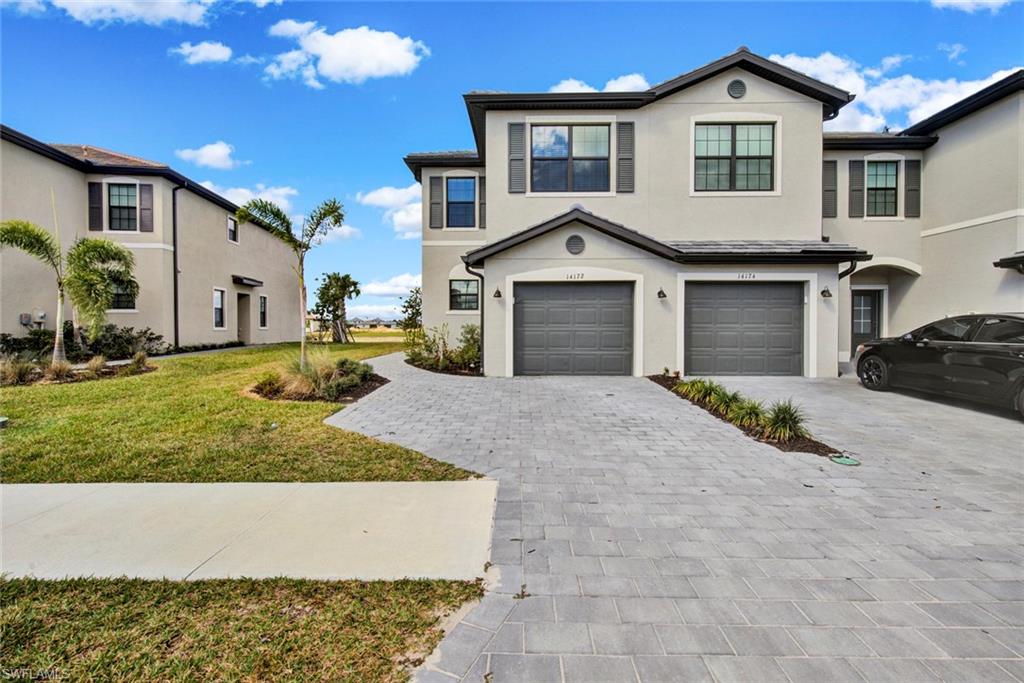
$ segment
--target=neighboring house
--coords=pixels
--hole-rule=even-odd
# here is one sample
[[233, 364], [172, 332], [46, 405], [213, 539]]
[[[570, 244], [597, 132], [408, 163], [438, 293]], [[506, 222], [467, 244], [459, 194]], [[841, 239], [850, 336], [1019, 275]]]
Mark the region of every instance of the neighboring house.
[[898, 134], [823, 133], [823, 125], [855, 96], [743, 49], [641, 93], [471, 93], [464, 96], [477, 150], [410, 154], [404, 160], [423, 188], [423, 318], [427, 328], [447, 323], [453, 337], [465, 323], [483, 323], [484, 373], [494, 376], [533, 374], [653, 374], [667, 368], [688, 374], [781, 374], [833, 377], [862, 337], [904, 332], [937, 317], [969, 311], [1024, 310], [1024, 277], [1011, 267], [1024, 260], [1024, 148], [1023, 71]]
[[[174, 345], [215, 344], [236, 341], [254, 344], [298, 340], [301, 327], [297, 284], [292, 268], [295, 257], [287, 245], [264, 228], [250, 223], [238, 224], [234, 217], [236, 205], [162, 164], [87, 145], [46, 144], [3, 125], [0, 129], [0, 162], [3, 168], [0, 190], [0, 219], [25, 219], [52, 231], [54, 220], [51, 191], [55, 194], [61, 243], [65, 251], [77, 238], [94, 237], [112, 240], [131, 250], [136, 260], [135, 274], [140, 286], [137, 298], [117, 297], [107, 319], [115, 325], [151, 329]], [[52, 270], [15, 248], [0, 251], [0, 332], [21, 336], [33, 325], [55, 329], [56, 290]]]

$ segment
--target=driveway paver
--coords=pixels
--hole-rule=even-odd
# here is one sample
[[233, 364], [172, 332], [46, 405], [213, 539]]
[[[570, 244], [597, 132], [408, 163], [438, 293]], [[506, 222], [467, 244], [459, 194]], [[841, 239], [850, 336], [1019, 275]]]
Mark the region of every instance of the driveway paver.
[[817, 437], [858, 454], [862, 467], [843, 467], [811, 454], [784, 453], [754, 440], [643, 378], [464, 378], [429, 373], [410, 367], [397, 354], [374, 360], [376, 370], [394, 381], [329, 419], [329, 423], [403, 445], [499, 480], [492, 557], [498, 584], [463, 621], [490, 634], [471, 663], [466, 655], [469, 640], [453, 630], [420, 671], [422, 681], [441, 672], [470, 681], [553, 680], [748, 680], [752, 671], [764, 672], [765, 680], [872, 680], [882, 675], [942, 680], [1012, 680], [1024, 670], [1020, 625], [1024, 598], [1024, 551], [1020, 514], [1024, 510], [1023, 425], [1011, 416], [892, 394], [870, 394], [848, 380], [723, 380], [731, 387], [760, 398], [794, 398], [805, 407]]

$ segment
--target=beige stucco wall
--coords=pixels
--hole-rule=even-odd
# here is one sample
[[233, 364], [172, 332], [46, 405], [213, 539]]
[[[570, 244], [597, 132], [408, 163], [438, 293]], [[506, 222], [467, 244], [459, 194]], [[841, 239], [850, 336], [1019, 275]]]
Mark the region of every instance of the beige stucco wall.
[[[422, 283], [423, 321], [426, 328], [441, 328], [447, 324], [449, 340], [456, 340], [463, 325], [468, 324], [479, 324], [479, 312], [460, 311], [451, 313], [448, 309], [449, 298], [448, 279], [475, 279], [465, 271], [461, 257], [465, 252], [478, 247], [459, 243], [447, 245], [442, 241], [425, 240], [422, 252]], [[489, 292], [481, 292], [481, 298], [485, 295], [489, 296], [494, 292], [492, 287]]]
[[[239, 339], [237, 294], [249, 294], [250, 318], [250, 343], [256, 344], [298, 340], [302, 329], [298, 297], [298, 281], [293, 269], [295, 255], [285, 244], [263, 229], [249, 223], [240, 225], [238, 245], [227, 240], [227, 219], [230, 213], [190, 192], [178, 192], [179, 259], [179, 319], [181, 344], [218, 343]], [[214, 287], [226, 290], [225, 329], [214, 329], [213, 323], [212, 300]], [[258, 329], [258, 295], [268, 296], [268, 329]], [[259, 288], [232, 284], [232, 274], [263, 281]]]
[[[837, 305], [834, 299], [824, 299], [817, 293], [827, 285], [834, 292], [838, 286], [836, 266], [683, 266], [641, 250], [579, 224], [571, 224], [488, 259], [484, 302], [486, 326], [484, 363], [486, 375], [511, 376], [510, 316], [514, 281], [594, 281], [623, 280], [635, 282], [634, 324], [637, 334], [634, 341], [634, 374], [654, 374], [666, 368], [681, 369], [682, 355], [680, 329], [684, 280], [735, 282], [741, 272], [755, 281], [806, 279], [808, 299], [815, 308], [813, 325], [809, 307], [805, 314], [805, 375], [834, 377], [837, 365]], [[587, 241], [584, 254], [573, 256], [564, 249], [565, 240], [572, 234], [579, 234]], [[504, 293], [500, 300], [488, 295], [499, 285]], [[656, 292], [663, 288], [668, 298], [659, 299]]]
[[[136, 259], [135, 276], [141, 286], [134, 311], [109, 311], [108, 322], [138, 329], [147, 327], [173, 343], [173, 308], [172, 183], [162, 177], [146, 176], [85, 174], [3, 140], [0, 150], [0, 219], [24, 219], [53, 230], [50, 187], [56, 196], [62, 246], [65, 252], [76, 239], [86, 237], [109, 239], [128, 248]], [[228, 342], [237, 338], [235, 290], [247, 291], [231, 284], [232, 273], [264, 280], [264, 287], [252, 290], [252, 344], [299, 339], [298, 284], [290, 268], [294, 257], [286, 245], [255, 225], [242, 225], [240, 245], [229, 244], [226, 235], [227, 211], [186, 190], [179, 190], [180, 344]], [[21, 336], [27, 331], [19, 324], [18, 315], [40, 309], [47, 313], [46, 329], [55, 329], [56, 289], [53, 274], [46, 266], [13, 249], [0, 250], [0, 332]], [[152, 183], [154, 190], [154, 229], [152, 233], [87, 230], [87, 182]], [[212, 328], [212, 287], [227, 289], [227, 329], [215, 333]], [[269, 295], [270, 328], [257, 330], [257, 292]], [[107, 218], [107, 194], [104, 190], [104, 222]], [[71, 319], [70, 305], [66, 307], [66, 318]]]

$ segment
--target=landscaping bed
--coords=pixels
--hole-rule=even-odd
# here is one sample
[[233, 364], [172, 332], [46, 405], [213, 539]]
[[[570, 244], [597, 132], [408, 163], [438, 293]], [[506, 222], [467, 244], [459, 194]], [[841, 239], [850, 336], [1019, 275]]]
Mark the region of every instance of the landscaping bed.
[[0, 579], [0, 626], [3, 636], [3, 671], [24, 670], [62, 680], [202, 680], [310, 680], [399, 682], [409, 680], [409, 671], [434, 649], [442, 636], [440, 619], [483, 593], [479, 581], [405, 580], [392, 582], [324, 581], [285, 579], [250, 580], [154, 581], [122, 578], [45, 581], [33, 579]]
[[[256, 401], [242, 393], [269, 371], [279, 371], [298, 356], [298, 343], [247, 348], [229, 353], [196, 355], [155, 360], [158, 372], [94, 382], [8, 387], [3, 388], [3, 413], [10, 421], [0, 440], [0, 474], [4, 483], [76, 482], [430, 481], [468, 479], [474, 474], [414, 451], [324, 424], [324, 419], [339, 410], [339, 403], [323, 401]], [[329, 344], [323, 352], [329, 357], [359, 360], [395, 351], [392, 343]]]
[[0, 360], [0, 386], [20, 386], [36, 384], [64, 384], [91, 381], [144, 374], [157, 369], [149, 364], [147, 354], [138, 351], [129, 363], [117, 365], [109, 365], [103, 356], [94, 357], [82, 367], [76, 367], [66, 362], [51, 364], [35, 363], [16, 357], [11, 357]]
[[[777, 402], [767, 409], [757, 402], [742, 397], [736, 392], [729, 392], [716, 383], [703, 380], [691, 380], [687, 382], [674, 375], [662, 374], [647, 377], [652, 381], [662, 386], [681, 398], [687, 400], [723, 421], [731, 424], [758, 441], [771, 445], [782, 451], [810, 453], [826, 457], [840, 455], [841, 451], [813, 438], [803, 425], [803, 416], [799, 409], [789, 401]], [[705, 384], [696, 391], [686, 391], [685, 386], [699, 383]]]
[[457, 345], [450, 344], [447, 323], [438, 328], [426, 329], [414, 329], [406, 331], [406, 362], [414, 367], [438, 373], [465, 376], [481, 376], [481, 337], [480, 326], [473, 324], [464, 325], [461, 329]]
[[372, 366], [344, 357], [335, 360], [321, 356], [310, 359], [305, 368], [296, 363], [283, 375], [277, 371], [268, 371], [251, 389], [252, 393], [263, 398], [273, 400], [328, 401], [339, 403], [351, 403], [388, 383], [388, 379], [373, 372]]

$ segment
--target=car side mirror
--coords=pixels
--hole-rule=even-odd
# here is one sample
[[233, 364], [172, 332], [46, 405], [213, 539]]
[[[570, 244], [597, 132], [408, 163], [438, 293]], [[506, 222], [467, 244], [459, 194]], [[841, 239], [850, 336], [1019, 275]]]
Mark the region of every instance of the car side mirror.
[[900, 339], [901, 342], [908, 343], [912, 343], [916, 341], [912, 333], [905, 333]]

